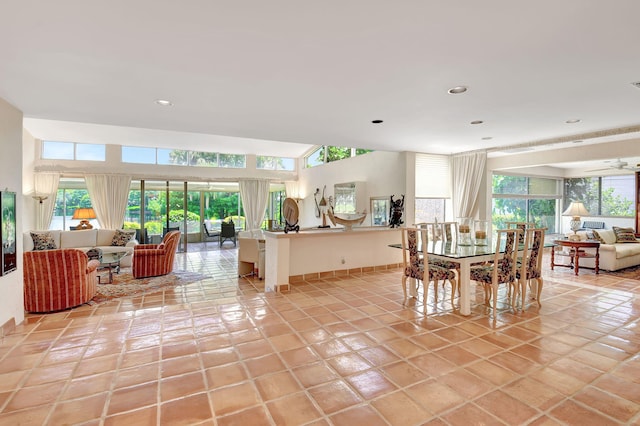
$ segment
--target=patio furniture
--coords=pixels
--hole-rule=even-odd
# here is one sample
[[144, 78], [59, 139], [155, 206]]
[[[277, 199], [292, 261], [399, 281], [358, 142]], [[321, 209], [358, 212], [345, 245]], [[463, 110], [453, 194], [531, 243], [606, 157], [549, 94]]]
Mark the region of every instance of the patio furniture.
[[219, 238], [219, 246], [222, 247], [223, 243], [228, 240], [233, 242], [234, 246], [236, 246], [236, 237], [235, 226], [233, 222], [221, 222], [221, 228]]

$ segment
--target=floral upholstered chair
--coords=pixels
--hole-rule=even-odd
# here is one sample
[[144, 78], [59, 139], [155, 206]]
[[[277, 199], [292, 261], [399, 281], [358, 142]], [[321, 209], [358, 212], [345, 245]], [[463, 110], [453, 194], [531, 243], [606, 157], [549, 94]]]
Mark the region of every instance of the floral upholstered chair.
[[132, 271], [135, 278], [139, 278], [165, 275], [172, 272], [175, 256], [180, 238], [180, 231], [170, 231], [164, 237], [160, 244], [138, 244], [134, 248]]
[[422, 282], [424, 288], [423, 305], [426, 306], [428, 295], [428, 284], [434, 281], [434, 297], [437, 302], [438, 281], [443, 280], [448, 280], [451, 284], [452, 288], [451, 295], [451, 302], [453, 307], [457, 283], [454, 271], [439, 266], [431, 265], [429, 262], [427, 250], [428, 238], [426, 229], [408, 228], [402, 228], [402, 241], [404, 268], [402, 279], [402, 284], [405, 303], [407, 298], [406, 282], [408, 278], [414, 279], [418, 282]]
[[517, 229], [510, 229], [498, 230], [496, 240], [495, 255], [492, 263], [482, 265], [471, 268], [470, 273], [470, 279], [483, 284], [485, 295], [485, 303], [489, 306], [493, 298], [493, 317], [495, 322], [496, 316], [498, 287], [501, 282], [509, 285], [508, 289], [510, 294], [511, 289], [515, 288], [517, 264], [518, 244], [522, 230]]
[[522, 255], [523, 261], [519, 262], [518, 268], [516, 274], [519, 285], [519, 291], [521, 295], [521, 307], [524, 311], [527, 288], [527, 284], [531, 285], [531, 280], [535, 280], [536, 286], [536, 293], [534, 297], [537, 302], [539, 307], [541, 307], [540, 297], [543, 285], [542, 270], [542, 250], [546, 228], [528, 228], [526, 232]]
[[29, 312], [53, 312], [77, 306], [87, 302], [95, 296], [97, 291], [97, 269], [100, 263], [98, 260], [90, 260], [83, 250], [69, 248], [62, 249], [27, 251], [23, 253], [24, 303], [25, 310]]

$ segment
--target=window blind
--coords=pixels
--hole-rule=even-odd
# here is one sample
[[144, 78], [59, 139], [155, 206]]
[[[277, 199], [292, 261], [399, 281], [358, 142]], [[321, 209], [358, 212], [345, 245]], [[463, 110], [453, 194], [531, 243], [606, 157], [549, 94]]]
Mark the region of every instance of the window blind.
[[416, 198], [451, 198], [451, 192], [450, 183], [451, 179], [450, 168], [450, 160], [448, 156], [417, 153], [415, 158]]

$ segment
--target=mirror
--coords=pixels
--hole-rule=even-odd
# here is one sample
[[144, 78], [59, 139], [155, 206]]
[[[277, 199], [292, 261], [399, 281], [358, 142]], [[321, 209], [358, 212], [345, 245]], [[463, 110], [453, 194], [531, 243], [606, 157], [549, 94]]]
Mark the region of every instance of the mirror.
[[349, 214], [356, 213], [356, 184], [352, 182], [349, 183], [334, 184], [334, 213], [344, 213]]

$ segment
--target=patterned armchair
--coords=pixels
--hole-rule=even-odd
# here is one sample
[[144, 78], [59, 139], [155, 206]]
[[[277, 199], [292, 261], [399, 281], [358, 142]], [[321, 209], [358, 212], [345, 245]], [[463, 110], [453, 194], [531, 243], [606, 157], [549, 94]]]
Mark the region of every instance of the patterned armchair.
[[87, 302], [95, 296], [97, 291], [97, 269], [99, 265], [99, 260], [89, 260], [86, 254], [80, 249], [69, 249], [40, 250], [23, 252], [24, 302], [25, 310], [29, 312], [53, 312], [77, 306]]
[[180, 231], [170, 231], [164, 237], [160, 244], [139, 244], [134, 247], [133, 263], [133, 267], [132, 271], [135, 278], [140, 278], [164, 275], [170, 273], [173, 269], [173, 265], [180, 238]]

